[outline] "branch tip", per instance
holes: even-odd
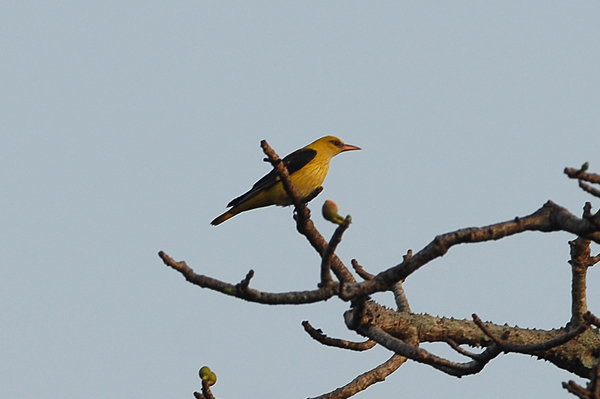
[[[369,273],[364,270],[363,266],[360,265],[356,259],[352,259],[351,262],[353,268],[358,275],[364,280],[371,280],[375,277],[373,274]]]
[[[250,281],[254,276],[255,272],[251,268],[245,277],[237,286],[243,290],[246,290],[249,286]]]
[[[328,337],[321,329],[316,329],[307,321],[303,321],[302,324],[306,332],[315,340],[324,345],[328,346],[357,351],[364,351],[368,350],[372,348],[376,345],[376,341],[369,340],[362,342],[356,342],[340,339]]]

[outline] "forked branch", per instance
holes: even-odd
[[[296,215],[296,222],[297,230],[308,239],[309,242],[323,259],[328,244],[324,238],[318,231],[310,218],[310,212],[306,204],[306,200],[298,193],[293,184],[289,172],[284,164],[276,153],[268,144],[265,140],[261,140],[261,147],[267,157],[267,161],[271,163],[282,181],[283,186],[295,207]],[[354,278],[350,272],[340,259],[333,253],[330,262],[331,269],[340,281],[355,282]]]
[[[586,181],[592,183],[600,184],[600,175],[591,173],[586,173],[587,168],[588,164],[586,163],[580,169],[570,168],[565,168],[564,173],[568,175],[571,179],[578,179],[579,187],[590,194],[596,197],[600,197],[600,190],[597,189],[583,182]]]
[[[237,284],[231,284],[206,276],[197,274],[183,261],[178,262],[160,250],[159,256],[165,264],[180,272],[189,282],[198,286],[216,291],[251,302],[274,305],[306,304],[324,301],[338,294],[339,285],[335,284],[309,291],[303,291],[279,293],[271,293],[255,290],[249,287],[250,278],[254,275],[251,270],[243,281]]]
[[[595,330],[590,330],[589,325],[599,320],[589,313],[585,315],[583,324],[570,329],[550,330],[531,330],[488,323],[484,323],[474,314],[474,321],[439,318],[424,314],[400,313],[382,306],[373,301],[367,301],[360,317],[355,314],[356,308],[345,312],[346,325],[351,329],[400,355],[421,363],[427,364],[453,376],[459,376],[477,373],[492,359],[502,352],[528,354],[551,362],[555,365],[585,378],[589,378],[590,369],[584,365],[594,361],[595,352],[600,346],[600,337]],[[474,361],[463,363],[451,362],[414,345],[414,339],[418,342],[445,342]],[[476,354],[459,349],[460,345],[488,348],[482,353]]]
[[[368,350],[378,343],[395,354],[383,364],[357,377],[346,385],[317,398],[339,399],[347,398],[375,383],[383,380],[397,369],[408,359],[431,366],[445,373],[458,377],[479,372],[493,359],[501,353],[529,354],[551,362],[558,367],[591,380],[585,389],[572,381],[562,384],[568,391],[583,399],[600,399],[600,368],[597,357],[600,352],[600,334],[589,325],[600,327],[600,320],[587,311],[586,292],[587,269],[600,261],[600,255],[590,256],[590,242],[600,243],[600,211],[592,215],[590,203],[586,204],[582,218],[577,217],[564,208],[550,201],[530,215],[483,227],[472,227],[436,236],[429,244],[414,255],[409,250],[401,263],[375,275],[367,272],[353,259],[354,270],[364,281],[357,283],[350,271],[335,254],[335,250],[350,222],[349,218],[337,228],[330,241],[326,241],[313,224],[306,204],[321,192],[321,187],[304,199],[295,189],[286,166],[263,139],[261,146],[267,158],[274,168],[294,206],[296,226],[322,258],[319,289],[307,291],[280,293],[262,292],[249,287],[254,274],[252,270],[237,284],[226,283],[213,278],[197,274],[184,262],[177,262],[162,251],[158,254],[165,264],[178,271],[191,283],[248,301],[265,304],[303,304],[324,301],[336,295],[351,303],[351,309],[344,314],[347,327],[368,339],[363,342],[355,342],[329,337],[306,321],[302,323],[308,334],[323,345],[358,351]],[[562,231],[574,234],[578,237],[571,242],[572,292],[572,318],[565,328],[554,330],[529,330],[483,322],[473,313],[473,320],[457,320],[412,314],[402,286],[403,281],[421,267],[442,256],[455,245],[496,240],[526,231],[554,232]],[[578,180],[581,187],[590,194],[600,197],[600,191],[584,182],[600,185],[600,175],[588,173],[585,165],[580,169],[565,168],[565,173],[570,177]],[[444,342],[470,360],[463,362],[454,362],[434,354],[418,346],[425,342]],[[398,310],[387,309],[371,300],[369,295],[386,291],[393,292]],[[463,345],[485,348],[481,353],[474,353],[464,349]],[[194,393],[205,399],[212,397],[207,385],[202,394]],[[339,282],[333,281],[329,270],[334,272]]]
[[[527,231],[539,231],[544,232],[567,231],[600,244],[600,229],[588,220],[578,218],[566,209],[549,200],[544,206],[531,215],[479,228],[477,227],[463,229],[437,236],[431,243],[413,256],[405,260],[400,264],[382,272],[370,280],[354,284],[346,284],[341,295],[342,299],[349,300],[354,298],[388,290],[397,282],[405,279],[421,267],[435,259],[441,257],[452,247],[459,244],[481,242],[499,239]]]

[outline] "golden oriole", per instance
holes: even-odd
[[[339,139],[333,136],[325,136],[306,146],[286,156],[282,160],[289,171],[292,182],[300,194],[305,197],[322,185],[329,169],[329,163],[334,156],[344,151],[359,150],[361,148],[351,145],[345,144]],[[232,200],[227,206],[232,208],[216,218],[210,223],[213,225],[218,225],[241,212],[270,205],[287,206],[292,203],[284,188],[276,171],[273,170],[256,182],[248,192]]]

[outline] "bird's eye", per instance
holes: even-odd
[[[344,145],[338,140],[331,140],[330,142],[337,147],[341,147],[340,148]]]

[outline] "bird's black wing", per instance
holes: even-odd
[[[228,207],[235,206],[254,196],[261,191],[266,190],[274,186],[280,179],[276,171],[273,168],[273,170],[256,182],[250,190],[242,195],[234,199],[227,205]],[[313,159],[317,154],[316,150],[308,148],[302,148],[304,149],[299,149],[283,158],[283,162],[286,166],[290,174],[291,175],[301,169]]]

